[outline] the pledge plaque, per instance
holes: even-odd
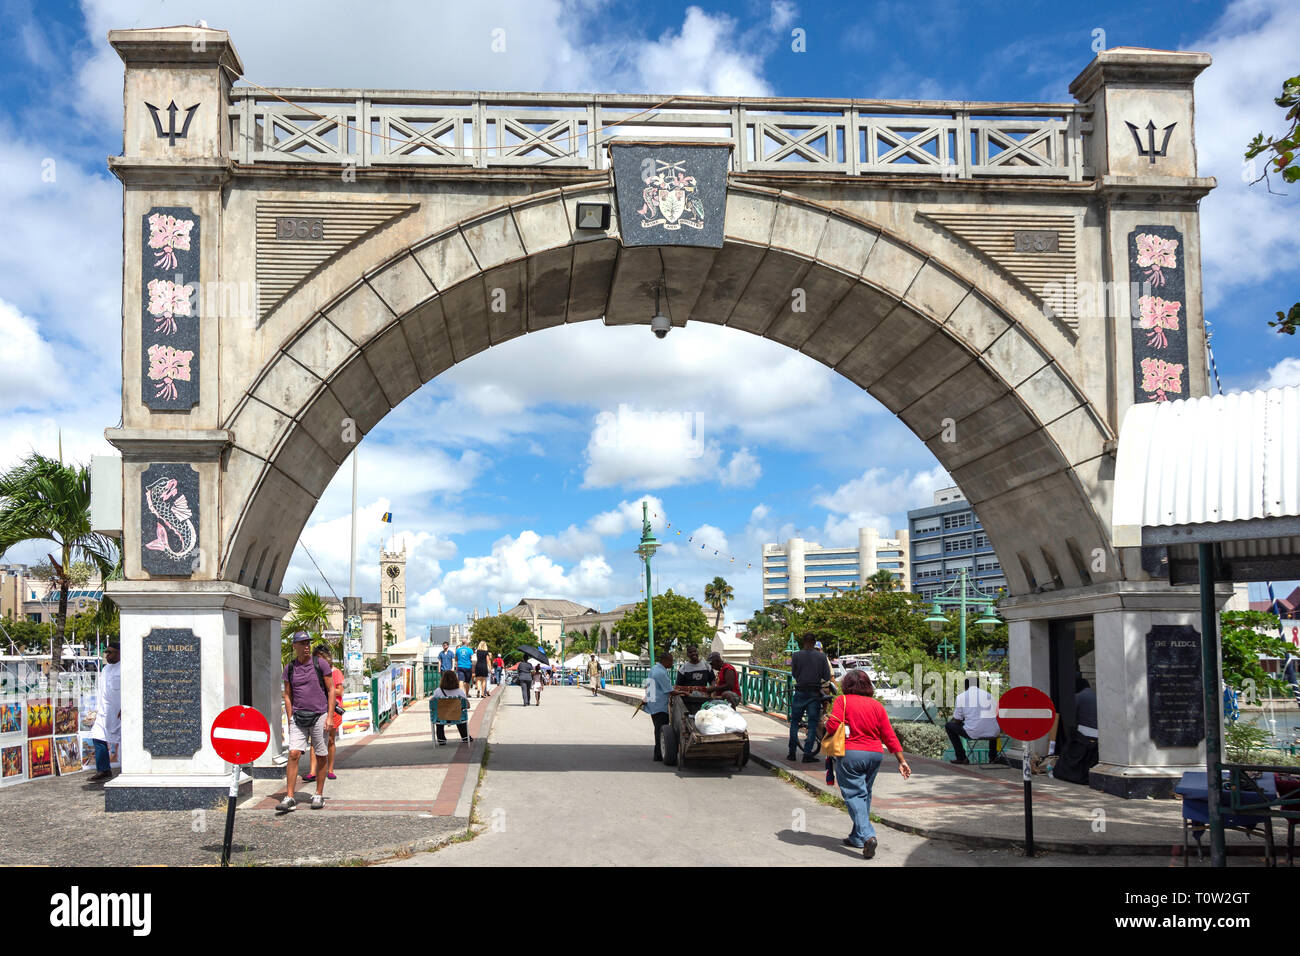
[[[166,757],[192,758],[202,747],[200,640],[192,630],[180,628],[155,628],[144,637],[142,655],[142,686],[143,747],[155,758]]]

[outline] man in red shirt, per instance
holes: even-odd
[[[735,706],[740,703],[740,689],[738,673],[734,666],[724,661],[719,652],[713,652],[708,659],[709,664],[717,674],[717,683],[708,689],[712,696],[724,696],[729,693],[735,695],[736,699],[730,702]]]

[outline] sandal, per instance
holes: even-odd
[[[331,773],[327,773],[327,779],[329,780],[333,780],[337,779],[336,775],[334,773],[330,772]]]
[[[316,778],[316,774],[312,774],[301,777],[304,782],[313,782]]]

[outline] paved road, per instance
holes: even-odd
[[[1009,851],[973,850],[881,827],[878,857],[869,864],[839,841],[851,830],[848,815],[751,763],[743,772],[668,768],[651,760],[651,720],[623,703],[591,695],[583,688],[552,687],[545,690],[541,706],[524,708],[515,688],[507,688],[490,737],[490,756],[478,800],[477,816],[487,827],[474,839],[392,863],[399,866],[570,865],[980,865],[1097,865],[1101,859],[1055,856],[1026,860]],[[1168,865],[1166,861],[1108,857],[1102,866]]]

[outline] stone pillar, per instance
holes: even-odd
[[[787,598],[792,599],[798,599],[802,600],[806,598],[805,583],[805,543],[803,538],[791,538],[786,543],[786,552],[788,572],[788,585]]]
[[[280,738],[279,623],[288,603],[227,582],[110,582],[107,591],[120,608],[122,685],[122,773],[105,786],[106,811],[207,808],[227,793],[231,768],[212,750],[208,736],[214,718],[223,710],[240,702],[240,617],[253,618],[251,658],[253,704],[271,723],[272,739],[267,751],[254,765],[254,771],[274,772],[273,760],[283,748]],[[241,793],[251,789],[251,776],[241,776]]]
[[[1197,588],[1173,588],[1161,582],[1111,582],[1087,587],[1006,598],[998,608],[1010,624],[1011,685],[1029,685],[1050,693],[1049,622],[1091,617],[1094,628],[1100,762],[1090,774],[1091,787],[1123,797],[1169,796],[1184,771],[1205,768],[1203,733],[1195,746],[1162,746],[1156,742],[1148,684],[1148,637],[1157,627],[1190,626],[1200,635],[1199,596]],[[1233,593],[1225,584],[1215,594],[1220,608]],[[1046,752],[1047,740],[1036,742],[1034,752]],[[1157,711],[1156,718],[1178,715]]]
[[[875,528],[858,528],[858,537],[859,586],[863,586],[869,577],[879,569],[877,550],[879,546],[879,535]]]

